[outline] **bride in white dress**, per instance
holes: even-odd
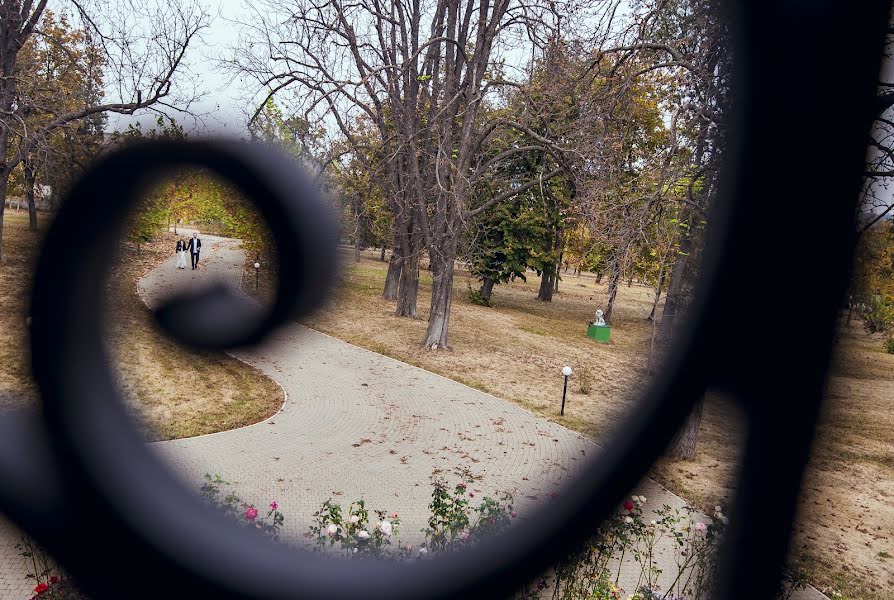
[[[181,240],[177,240],[176,250],[177,258],[176,267],[179,269],[186,269],[186,244]]]

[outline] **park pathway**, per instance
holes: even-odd
[[[285,538],[300,542],[316,510],[328,498],[344,505],[363,497],[370,508],[399,512],[402,523],[398,540],[418,545],[427,520],[433,474],[456,484],[459,471],[468,470],[476,479],[471,488],[481,497],[513,492],[520,520],[582,470],[583,463],[600,451],[591,440],[510,403],[432,373],[349,344],[296,324],[288,324],[273,334],[262,346],[234,353],[236,357],[252,365],[280,383],[288,394],[280,413],[257,424],[227,432],[149,445],[189,487],[197,491],[206,473],[219,474],[231,483],[240,496],[261,506],[276,500],[286,516]],[[137,284],[141,295],[151,306],[181,286],[201,286],[220,279],[239,287],[244,257],[236,240],[203,236],[203,269],[178,271],[172,257]],[[0,600],[27,598],[29,587],[22,577],[21,562],[10,549],[15,542],[13,531],[0,520]],[[664,504],[681,508],[686,502],[647,479],[635,493],[647,497],[646,514]],[[622,583],[630,594],[639,568],[633,563],[622,569]],[[796,598],[824,598],[816,591],[798,594]],[[670,560],[669,548],[664,549],[665,560]]]

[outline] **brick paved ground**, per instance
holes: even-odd
[[[315,509],[331,497],[344,505],[364,497],[369,507],[401,513],[401,541],[418,544],[427,518],[431,476],[438,473],[456,483],[455,471],[467,468],[477,479],[472,487],[480,496],[514,491],[520,519],[581,469],[584,462],[597,454],[598,446],[578,434],[502,400],[434,374],[351,345],[293,323],[281,329],[261,347],[238,353],[238,357],[266,372],[286,389],[288,398],[280,413],[262,423],[229,432],[151,444],[151,448],[192,488],[197,490],[205,473],[218,473],[232,482],[241,496],[260,505],[276,499],[286,515],[285,537],[300,542]],[[204,236],[203,271],[176,271],[173,258],[141,280],[139,290],[151,304],[178,285],[200,285],[218,277],[238,285],[243,259],[235,241]],[[25,598],[29,587],[22,582],[16,556],[9,549],[15,537],[0,522],[0,600]],[[648,498],[647,508],[684,505],[684,501],[647,479],[636,492]],[[631,589],[639,570],[633,563],[622,571],[622,584]]]
[[[5,520],[0,519],[0,600],[21,600],[27,597],[27,593],[33,588],[33,583],[29,586],[28,582],[24,577],[27,571],[25,559],[19,555],[19,551],[14,547],[19,538],[18,531]]]

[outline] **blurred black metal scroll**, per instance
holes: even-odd
[[[145,185],[164,171],[183,166],[204,167],[230,180],[258,205],[275,239],[279,264],[278,294],[270,309],[252,313],[224,290],[174,300],[156,312],[160,322],[177,340],[196,348],[225,349],[258,342],[278,324],[306,313],[324,299],[334,273],[336,226],[324,202],[291,162],[274,151],[246,144],[157,142],[122,150],[102,159],[71,192],[46,238],[33,291],[32,361],[44,404],[43,412],[5,415],[0,420],[0,509],[59,558],[64,567],[96,598],[494,598],[507,596],[588,537],[662,452],[706,387],[723,389],[739,401],[747,417],[747,444],[716,597],[749,600],[772,597],[787,547],[800,480],[811,442],[831,352],[837,310],[847,284],[854,239],[853,220],[889,9],[887,2],[787,1],[735,3],[737,82],[730,149],[720,198],[698,297],[665,372],[586,472],[536,517],[459,555],[407,565],[361,561],[341,562],[273,547],[211,514],[152,457],[126,415],[112,381],[101,339],[101,297],[109,264],[107,248]],[[750,319],[776,318],[774,298],[787,306],[803,295],[805,281],[812,285],[810,299],[799,303],[797,318],[787,320],[788,338],[799,340],[797,355],[742,326]],[[755,298],[748,276],[757,271],[773,298]]]

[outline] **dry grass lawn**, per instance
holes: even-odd
[[[122,246],[119,263],[111,275],[108,337],[119,379],[134,411],[140,418],[148,438],[154,440],[187,437],[231,429],[263,420],[278,410],[284,399],[281,387],[257,370],[227,355],[187,352],[155,328],[149,311],[136,293],[136,280],[169,257],[174,244],[173,236],[164,236],[155,242],[141,246],[139,253],[129,245]],[[0,266],[0,294],[3,310],[0,314],[0,409],[37,403],[36,389],[30,379],[25,321],[32,268],[41,233],[28,231],[27,214],[6,211],[4,227],[4,241],[7,258]]]
[[[380,262],[376,252],[365,253],[359,264],[345,251],[340,285],[331,304],[305,322],[311,327],[347,341],[430,370],[515,403],[598,440],[620,421],[646,383],[645,369],[652,326],[645,319],[651,307],[652,289],[638,285],[620,287],[611,344],[597,344],[584,336],[595,309],[606,299],[606,285],[596,284],[593,276],[565,276],[552,303],[537,302],[537,278],[495,287],[492,309],[475,305],[468,301],[467,288],[476,284],[466,272],[457,272],[450,335],[452,352],[430,352],[419,347],[425,330],[431,284],[430,273],[422,272],[419,299],[419,321],[393,317],[394,304],[380,299],[387,263]],[[844,331],[824,417],[805,484],[792,558],[811,572],[811,581],[818,587],[839,590],[848,598],[875,600],[894,598],[894,550],[891,537],[894,527],[894,355],[884,354],[879,340],[868,337],[856,326]],[[737,409],[722,397],[707,397],[698,454],[694,461],[659,461],[650,474],[660,483],[704,509],[730,502],[741,446]],[[565,417],[559,417],[562,381],[559,369],[566,364],[574,367]]]
[[[828,388],[826,404],[805,481],[793,549],[805,564],[810,565],[818,580],[845,593],[849,597],[881,600],[894,598],[894,356],[882,350],[882,339],[867,335],[856,322],[852,327],[842,326],[841,341]]]
[[[36,251],[42,241],[42,232],[29,230],[27,212],[18,212],[7,209],[4,216],[3,235],[4,260],[0,264],[0,410],[24,406],[36,402],[37,390],[30,376],[30,359],[27,341],[27,308],[36,258]]]

